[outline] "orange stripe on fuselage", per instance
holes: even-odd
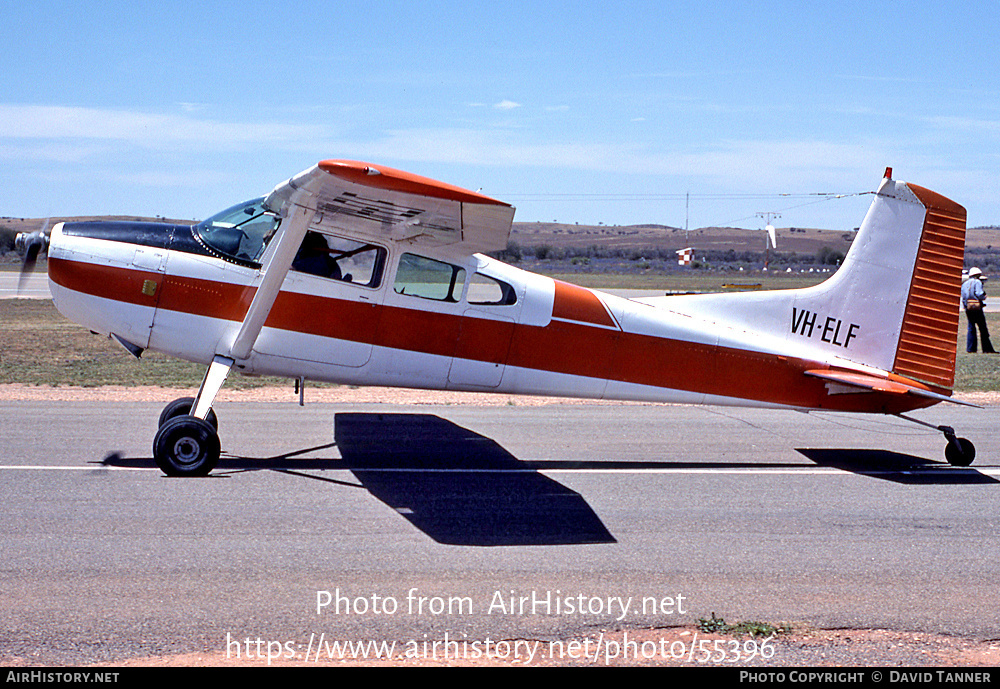
[[[167,275],[161,273],[50,257],[48,261],[48,276],[62,287],[95,296],[128,303],[234,321],[242,321],[255,292],[255,287],[202,279]],[[157,285],[153,294],[143,293],[143,285],[148,279]]]
[[[162,295],[157,308],[173,311],[191,313],[224,320],[242,322],[256,292],[256,287],[185,277],[167,275],[162,277]]]
[[[48,276],[57,284],[72,290],[100,297],[148,307],[155,307],[163,275],[159,273],[62,259],[54,257],[48,257]],[[143,292],[145,280],[152,280],[158,287],[150,294]]]
[[[571,302],[563,302],[562,313],[576,316],[544,326],[515,325],[509,322],[389,306],[381,306],[281,291],[267,320],[268,327],[410,351],[504,364],[508,366],[784,405],[852,411],[899,412],[933,404],[933,400],[904,395],[873,393],[828,395],[824,381],[803,375],[806,370],[825,367],[818,362],[609,329],[597,308],[612,322],[600,300],[588,290],[596,305],[582,294],[556,287],[564,294],[574,294]],[[49,258],[49,271],[53,281],[71,290],[135,304],[146,304],[141,288],[143,280],[160,278],[162,294],[158,308],[238,322],[243,319],[254,292],[253,287]],[[592,325],[580,321],[584,317],[597,322]]]

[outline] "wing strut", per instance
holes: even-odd
[[[268,316],[297,251],[301,244],[315,211],[291,203],[288,215],[282,224],[275,249],[264,268],[263,279],[256,292],[241,327],[227,353],[229,357],[235,360],[248,358],[259,334]]]
[[[230,346],[222,346],[207,370],[192,407],[192,415],[204,420],[212,407],[215,399],[236,360],[248,358],[277,297],[292,262],[315,211],[293,204],[289,204],[290,210],[277,236],[275,248],[263,269],[263,277],[239,330]]]

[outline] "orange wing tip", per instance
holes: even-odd
[[[466,189],[389,167],[357,161],[332,159],[321,161],[317,166],[331,175],[363,186],[465,203],[505,206],[509,204]]]

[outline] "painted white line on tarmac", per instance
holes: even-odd
[[[0,465],[0,470],[24,470],[47,471],[150,471],[161,471],[157,468],[153,467],[120,467],[103,465],[85,466],[61,466],[29,465]]]
[[[543,474],[645,475],[655,474],[674,475],[835,475],[849,476],[854,475],[938,475],[974,473],[991,476],[1000,476],[1000,468],[958,468],[945,466],[900,470],[849,470],[822,467],[812,468],[704,468],[582,468],[574,469],[516,468],[512,469],[500,468],[393,468],[333,467],[321,469],[312,466],[299,471],[346,471],[372,473],[470,474]],[[161,472],[157,467],[79,466],[8,465],[0,465],[0,470],[67,471],[106,471]],[[223,473],[244,468],[218,466],[216,472]],[[263,466],[259,469],[271,468]]]

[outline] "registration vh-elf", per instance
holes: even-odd
[[[966,209],[935,192],[893,179],[888,168],[841,268],[822,284],[801,289],[627,299],[527,272],[483,255],[507,246],[515,208],[485,195],[384,166],[345,160],[325,160],[275,187],[268,195],[232,207],[195,225],[127,222],[65,222],[17,240],[29,260],[47,249],[49,282],[55,305],[69,319],[113,339],[137,356],[148,349],[206,365],[206,375],[195,397],[176,400],[164,408],[152,446],[156,463],[167,475],[206,475],[216,466],[221,449],[213,403],[230,372],[349,384],[663,402],[891,414],[928,426],[904,413],[952,398],[966,221]],[[947,462],[966,467],[976,456],[973,444],[946,426],[930,426],[945,434]]]

